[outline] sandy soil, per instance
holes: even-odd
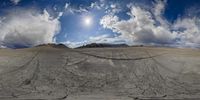
[[[33,48],[13,50],[9,49],[0,49],[0,100],[150,100],[173,99],[200,100],[200,50],[196,49],[183,49],[167,48],[145,47],[108,48],[99,48],[77,49],[65,49],[63,48],[59,49],[48,47],[37,47]]]

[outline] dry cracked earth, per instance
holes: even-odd
[[[115,48],[96,48],[74,49],[61,48],[43,47],[33,47],[35,48],[13,50],[9,49],[0,49],[0,100],[157,100],[168,99],[175,100],[173,99],[182,100],[200,100],[200,50],[194,49],[184,49],[149,47],[137,47]]]

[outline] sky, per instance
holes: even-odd
[[[173,47],[183,47],[200,48],[200,0],[0,0],[0,47],[5,48],[17,48],[32,47],[40,44],[53,43],[62,43],[72,48],[91,43],[106,43],[117,44],[140,45],[170,46]]]

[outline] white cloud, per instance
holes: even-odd
[[[98,9],[98,10],[102,9],[103,5],[98,4],[100,3],[95,2],[93,3],[91,3],[90,8],[94,9]]]
[[[167,43],[167,44],[172,42],[175,39],[176,33],[171,31],[163,25],[156,25],[156,21],[154,20],[152,16],[153,16],[150,12],[145,10],[141,8],[136,6],[132,6],[131,8],[131,12],[129,14],[131,18],[128,20],[118,20],[120,19],[116,16],[112,15],[107,15],[102,18],[100,22],[101,26],[102,24],[104,28],[107,28],[113,30],[113,31],[121,34],[121,37],[128,38],[131,40],[135,41],[133,42],[146,43]],[[158,10],[157,13],[160,13]],[[156,15],[159,16],[161,15]]]
[[[173,23],[170,23],[162,16],[165,9],[165,2],[157,1],[153,8],[150,10],[146,10],[138,6],[132,5],[127,6],[130,8],[130,12],[126,13],[130,16],[130,19],[126,20],[121,20],[118,16],[111,14],[106,15],[101,19],[100,24],[105,28],[111,29],[114,33],[115,32],[119,33],[121,38],[122,37],[131,40],[135,43],[144,43],[161,45],[164,44],[164,45],[179,46],[200,47],[200,18],[196,17],[188,18],[180,18]]]
[[[69,5],[65,10],[65,12],[72,13],[72,14],[77,13],[90,12],[86,9],[88,8],[83,7],[79,7],[79,8],[72,7]]]
[[[126,41],[126,39],[119,37],[111,37],[106,34],[103,35],[95,36],[96,37],[92,36],[94,37],[89,37],[89,39],[88,43],[106,43],[117,44],[126,43],[129,41]]]
[[[116,24],[119,20],[120,19],[116,16],[108,15],[106,15],[101,19],[100,24],[105,28],[107,28],[112,29],[114,24]]]
[[[79,47],[83,45],[88,44],[88,42],[86,41],[76,42],[68,41],[64,41],[66,42],[61,42],[61,43],[66,45],[67,47],[74,48]]]
[[[11,0],[13,3],[17,5],[21,0]]]
[[[121,10],[122,12],[122,9],[120,5],[120,4],[117,3],[113,4],[115,3],[112,4],[106,8],[106,13],[109,14],[115,14],[120,12]]]
[[[0,41],[3,46],[10,47],[12,48],[18,46],[34,46],[39,44],[55,42],[53,40],[54,35],[60,30],[60,23],[58,20],[58,18],[52,18],[46,10],[45,9],[43,13],[39,13],[35,11],[31,10],[19,10],[15,12],[11,12],[1,21],[0,28],[1,32],[0,33]]]
[[[96,2],[93,2],[93,4],[92,2],[90,6],[77,6],[79,7],[74,6],[69,3],[66,3],[64,7],[64,11],[65,9],[64,13],[73,13],[71,14],[78,13],[87,13],[90,11],[87,9],[94,9],[94,8],[99,10],[100,9],[101,9],[100,5]]]
[[[181,40],[180,39],[181,43],[182,43],[186,45],[189,45],[200,44],[200,20],[199,18],[195,18],[196,17],[192,18],[186,18],[177,20],[177,21],[174,25],[174,29],[179,31],[179,36]]]
[[[155,6],[153,10],[154,13],[153,13],[155,17],[155,21],[156,19],[159,23],[159,25],[160,23],[163,27],[168,28],[169,24],[167,20],[164,18],[162,17],[164,16],[162,16],[165,10],[166,0],[164,1],[158,1],[153,5]]]
[[[120,37],[111,37],[106,34],[102,34],[104,35],[94,36],[89,37],[89,39],[84,41],[76,42],[67,41],[62,43],[64,44],[71,48],[75,48],[83,45],[94,43],[106,43],[110,44],[108,43],[113,44],[123,44],[131,42],[130,41]]]
[[[112,8],[116,8],[116,5],[115,4],[111,4],[110,7]]]
[[[66,3],[64,8],[67,9],[68,8],[70,4]]]

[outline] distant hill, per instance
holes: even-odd
[[[144,45],[131,45],[133,46],[129,46],[132,47],[144,47]],[[145,44],[145,46],[146,46],[146,45]]]
[[[79,48],[98,48],[111,47],[130,47],[126,44],[114,44],[100,43],[93,43],[85,45],[78,47]]]
[[[43,44],[35,46],[36,47],[47,47],[60,48],[69,48],[63,44],[59,44],[49,43],[47,44]]]

